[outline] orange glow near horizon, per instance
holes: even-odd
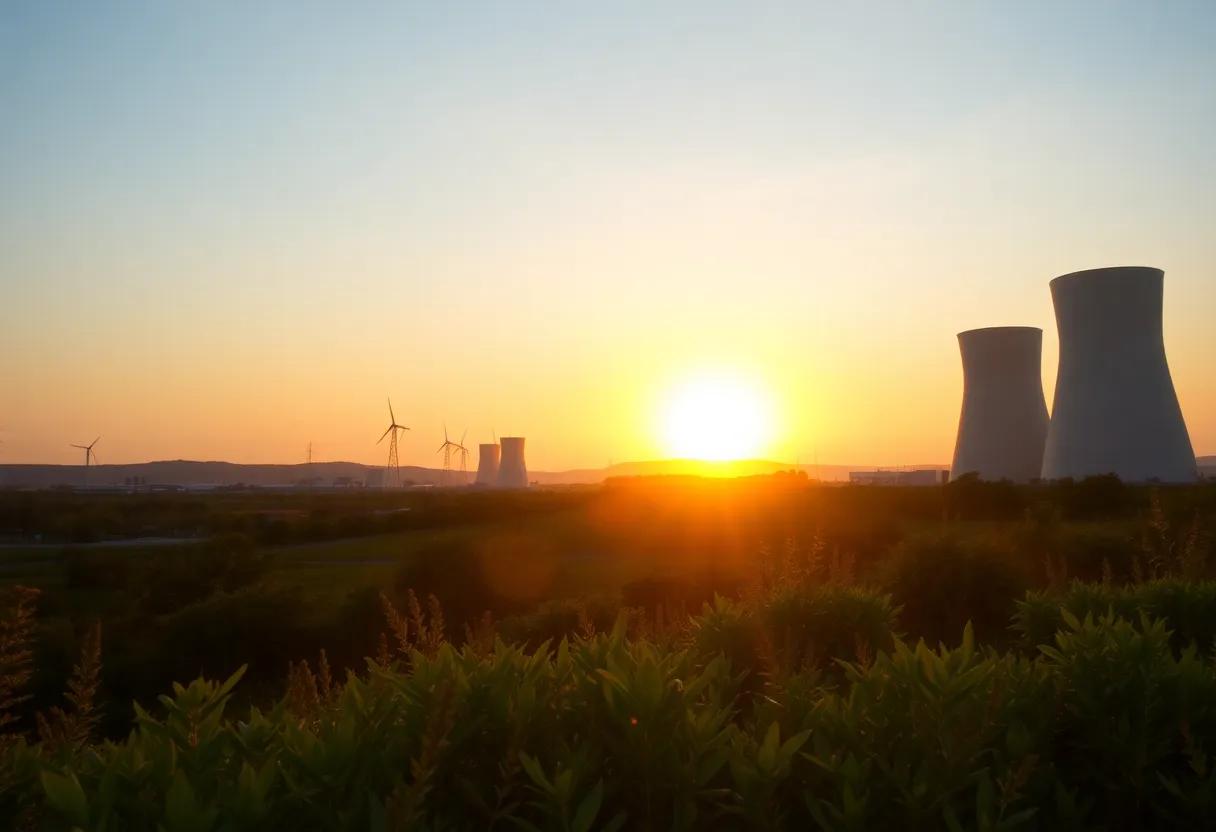
[[[773,432],[773,417],[771,405],[760,389],[747,378],[721,372],[713,372],[685,378],[668,393],[663,414],[663,438],[665,451],[678,458],[711,462],[742,460],[758,457],[771,441]]]

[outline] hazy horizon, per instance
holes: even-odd
[[[0,12],[0,463],[78,464],[95,436],[101,464],[184,459],[294,465],[313,442],[314,458],[383,465],[388,395],[402,424],[400,465],[440,466],[444,426],[473,445],[509,433],[527,437],[529,468],[552,472],[671,457],[686,446],[783,462],[889,466],[951,460],[963,383],[955,333],[983,326],[1026,325],[1044,329],[1043,386],[1051,404],[1058,350],[1048,280],[1067,271],[1110,265],[1153,265],[1165,270],[1165,340],[1174,382],[1197,456],[1216,454],[1216,160],[1208,146],[1216,131],[1216,7],[1210,3],[867,4],[679,2],[661,4],[349,4],[340,8],[277,2],[218,7],[197,3],[11,4]],[[750,405],[704,423],[705,403],[733,399]],[[714,436],[737,423],[749,435],[739,444]]]

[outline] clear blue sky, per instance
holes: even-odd
[[[657,410],[665,390],[698,368],[734,367],[768,390],[778,417],[765,455],[863,464],[949,461],[962,381],[954,333],[981,325],[1030,324],[1046,329],[1045,382],[1050,400],[1055,358],[1049,278],[1088,266],[1145,263],[1166,269],[1167,349],[1197,452],[1216,451],[1216,2],[808,2],[72,3],[12,1],[0,5],[0,288],[0,461],[76,461],[66,444],[106,434],[105,462],[181,457],[296,462],[311,439],[323,457],[378,461],[384,394],[391,394],[413,428],[402,461],[432,463],[444,421],[482,441],[492,430],[528,434],[531,465],[554,470],[664,454]]]

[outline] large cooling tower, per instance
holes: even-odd
[[[1196,461],[1167,363],[1163,337],[1163,272],[1156,268],[1124,267],[1081,271],[1057,277],[1050,283],[1060,340],[1059,371],[1042,472],[1046,480],[1113,473],[1125,481],[1190,482],[1196,478]]]
[[[1048,430],[1048,414],[1041,377],[1042,329],[1029,327],[994,327],[958,333],[964,378],[964,392],[951,475],[954,479],[968,473],[976,473],[984,480],[1007,480],[1026,483],[1039,477]]]
[[[528,478],[524,454],[525,439],[521,437],[502,437],[500,441],[501,447],[501,455],[497,478],[497,488],[523,488],[528,486]]]
[[[500,455],[500,446],[496,443],[484,443],[479,445],[479,458],[475,484],[492,486],[496,484],[499,471]]]

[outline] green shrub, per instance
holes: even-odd
[[[1063,791],[1086,796],[1093,806],[1095,819],[1113,828],[1130,829],[1208,827],[1216,820],[1216,761],[1208,755],[1216,736],[1216,673],[1192,648],[1174,657],[1166,624],[1143,615],[1138,626],[1114,616],[1078,618],[1065,614],[1066,629],[1056,635],[1056,646],[1042,648],[1058,711],[1049,750],[1053,774]]]
[[[705,604],[700,615],[692,617],[694,653],[706,663],[719,656],[724,657],[734,669],[741,670],[751,668],[760,654],[762,634],[749,610],[741,604],[719,596],[715,598],[713,604]]]
[[[124,649],[105,661],[103,672],[104,687],[125,702],[150,698],[152,691],[165,689],[173,679],[226,676],[247,663],[251,670],[247,684],[265,685],[280,682],[290,662],[299,659],[298,645],[320,643],[311,608],[298,589],[259,585],[228,593],[218,593],[164,617],[136,618],[115,622],[111,638]]]
[[[1052,643],[1057,632],[1065,627],[1065,612],[1079,619],[1111,613],[1134,620],[1143,613],[1164,620],[1172,632],[1171,641],[1177,651],[1194,641],[1205,654],[1216,648],[1216,582],[1193,582],[1178,578],[1166,578],[1135,585],[1109,585],[1072,582],[1062,594],[1048,591],[1028,593],[1025,600],[1018,602],[1013,628],[1021,634],[1021,644],[1029,650]]]
[[[912,536],[893,549],[881,573],[881,584],[900,608],[899,624],[913,638],[923,638],[930,643],[955,644],[967,623],[971,622],[979,639],[984,643],[1001,644],[1015,610],[1015,603],[1029,587],[1027,569],[1020,563],[1011,548],[987,538],[965,538],[955,532]]]
[[[66,549],[60,556],[63,567],[63,584],[66,589],[83,590],[111,589],[125,587],[129,579],[132,559],[130,553],[110,550]]]
[[[879,650],[889,650],[893,642],[898,610],[892,605],[890,596],[863,588],[828,584],[807,589],[792,587],[780,588],[760,603],[755,614],[775,661],[790,670],[805,662],[820,666],[834,666],[834,660],[854,661],[861,655],[872,655]]]
[[[1108,578],[1121,584],[1132,579],[1136,571],[1135,563],[1143,558],[1142,542],[1130,531],[1118,526],[1081,526],[1077,527],[1066,527],[1060,532],[1059,548],[1067,576],[1082,581],[1097,582]]]
[[[475,622],[488,610],[499,616],[516,611],[519,607],[499,595],[486,579],[482,561],[482,555],[469,539],[437,537],[426,544],[401,567],[394,581],[395,597],[404,598],[407,591],[412,590],[421,600],[433,595],[440,600],[451,624],[457,627]]]
[[[19,741],[0,745],[0,824],[9,829],[39,816],[44,829],[483,829],[512,827],[572,830],[639,828],[678,829],[1207,829],[1216,817],[1216,668],[1193,650],[1174,656],[1164,622],[1066,616],[1064,629],[1037,659],[978,650],[969,627],[955,649],[895,643],[866,664],[844,664],[846,685],[837,693],[808,684],[774,690],[752,717],[738,718],[737,675],[720,654],[705,662],[696,651],[674,651],[626,639],[624,618],[609,632],[532,653],[500,642],[489,655],[445,645],[377,666],[340,684],[295,676],[293,694],[269,711],[251,710],[238,722],[226,717],[241,672],[220,686],[200,679],[161,698],[161,717],[139,708],[129,740],[55,752]],[[728,620],[738,608],[722,602],[705,611],[704,621]]]
[[[612,596],[594,596],[586,598],[573,598],[544,602],[533,613],[508,617],[498,623],[497,632],[505,641],[525,646],[533,649],[547,641],[555,645],[565,638],[573,638],[578,635],[589,636],[597,632],[609,632],[622,612],[620,601]]]

